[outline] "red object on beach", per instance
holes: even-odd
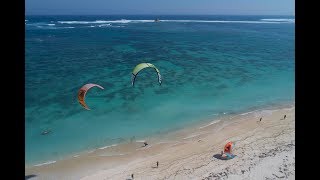
[[[232,142],[228,142],[225,146],[224,149],[224,153],[231,153],[231,151],[233,144]]]

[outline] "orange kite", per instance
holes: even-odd
[[[78,96],[78,100],[79,102],[85,109],[90,110],[88,106],[86,105],[85,101],[85,97],[87,92],[90,88],[95,87],[95,86],[100,88],[101,89],[105,89],[101,86],[96,84],[93,84],[89,83],[91,84],[86,84],[79,89]]]

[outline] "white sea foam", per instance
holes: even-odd
[[[124,26],[110,26],[113,27],[126,27]]]
[[[295,22],[295,19],[284,19],[277,18],[273,19],[261,19],[261,21],[271,21],[284,22]]]
[[[201,129],[212,125],[216,123],[220,122],[220,120],[215,120],[210,123],[204,126],[199,127],[199,129]]]
[[[169,141],[163,141],[156,143],[157,144],[167,144],[172,142]]]
[[[165,22],[186,23],[249,23],[247,24],[254,23],[263,23],[261,24],[270,23],[278,23],[276,24],[285,23],[293,23],[296,21],[293,19],[278,19],[274,18],[276,19],[270,19],[250,20],[160,20],[161,22]],[[100,27],[108,26],[112,27],[124,27],[122,26],[115,26],[111,24],[117,24],[138,23],[151,23],[155,21],[153,20],[130,20],[122,19],[120,20],[105,20],[85,21],[57,21],[58,23],[63,24],[102,24],[97,26]],[[46,24],[39,22],[41,23],[37,23],[25,24],[28,25],[37,25],[41,28],[39,25],[43,25],[54,26],[56,25],[52,23],[48,24]],[[56,29],[60,29],[69,28],[75,28],[73,27],[60,27]],[[88,27],[97,27],[92,25]]]
[[[162,22],[175,22],[188,23],[192,22],[197,23],[293,23],[294,21],[294,19],[262,19],[260,20],[215,20],[159,20]],[[65,24],[96,24],[115,23],[150,23],[155,21],[153,20],[130,20],[123,19],[119,20],[106,20],[86,21],[58,21],[58,23]]]
[[[72,156],[75,158],[81,156],[79,155],[74,155],[76,156]]]
[[[291,19],[284,20],[286,19],[264,19],[256,21],[242,21],[222,20],[178,20],[180,19],[174,20],[167,20],[165,19],[160,21],[165,22],[180,22],[185,23],[189,22],[204,23],[291,23],[295,21]],[[58,21],[58,23],[65,24],[95,24],[114,23],[147,23],[154,22],[154,20],[130,20],[123,19],[119,20],[115,20],[107,21],[102,20],[92,21]]]
[[[191,135],[184,138],[182,139],[188,139],[202,135],[200,134],[194,134],[196,135]]]
[[[240,115],[244,116],[245,115],[256,112],[258,110],[253,110],[255,111],[251,111],[240,114]]]
[[[38,28],[45,29],[67,29],[76,28],[74,27],[69,26],[63,27],[55,27],[55,26],[51,24],[50,26],[48,23],[48,26],[37,25],[36,27]],[[29,25],[31,24],[26,24]]]
[[[118,156],[122,156],[127,154],[116,154],[114,155],[100,155],[98,156],[107,157]]]
[[[135,142],[140,143],[147,142],[144,140],[138,140]]]
[[[108,24],[104,24],[98,25],[98,27],[111,26],[111,24],[109,22]]]
[[[105,149],[111,147],[117,146],[117,144],[112,144],[114,145],[105,146],[98,149]]]
[[[171,146],[175,146],[179,144],[182,144],[184,142],[178,142],[174,144]]]
[[[120,20],[110,20],[108,21],[104,20],[88,21],[58,21],[58,23],[65,24],[99,24],[114,23],[128,23],[136,21],[139,22],[139,21],[143,22],[143,20],[128,20],[122,19]]]
[[[255,117],[267,116],[272,115],[273,111],[274,112],[278,110],[263,110],[259,112],[255,112]]]
[[[217,113],[213,113],[215,114],[211,114],[210,116],[216,116],[220,114]]]
[[[55,29],[63,29],[76,28],[74,27],[70,27],[72,26],[68,27],[58,27]]]
[[[90,150],[92,151],[88,151],[88,153],[92,153],[96,150]]]
[[[292,23],[292,21],[260,21],[262,20],[254,21],[249,21],[233,20],[162,20],[160,21],[167,22],[182,22],[186,23],[190,22],[203,23],[249,23],[247,24],[254,23]]]
[[[41,166],[55,163],[57,161],[49,161],[47,162],[35,165],[33,166]]]
[[[296,108],[293,106],[292,107],[286,108],[283,109],[286,110],[290,111]]]

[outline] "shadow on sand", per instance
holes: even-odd
[[[213,155],[214,158],[222,160],[228,160],[226,159],[221,157],[221,154],[217,154]]]
[[[216,154],[212,156],[214,157],[214,158],[222,160],[230,160],[237,156],[238,155],[232,155],[232,157],[230,158],[223,158],[222,159],[221,154]]]
[[[25,180],[27,180],[31,178],[32,178],[37,176],[33,174],[31,175],[27,175],[25,176]]]

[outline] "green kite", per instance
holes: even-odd
[[[153,64],[149,63],[141,63],[139,64],[133,69],[132,74],[132,86],[134,86],[135,80],[138,74],[142,69],[147,68],[153,68],[157,73],[158,77],[158,81],[161,86],[161,80],[162,82],[160,72]]]

